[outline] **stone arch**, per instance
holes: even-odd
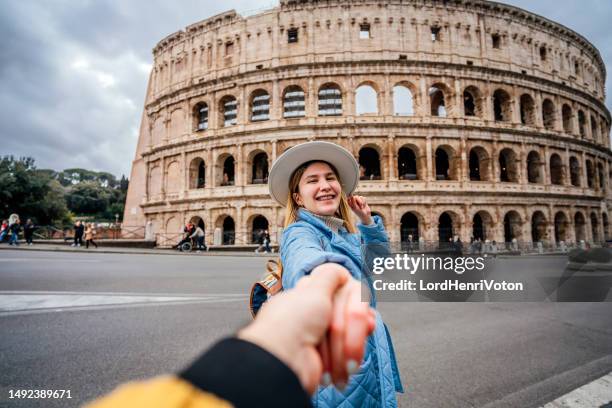
[[[414,107],[415,105],[413,88],[404,83],[398,83],[393,88],[393,111],[395,116],[410,116],[414,115]]]
[[[445,244],[449,242],[450,239],[454,239],[454,235],[460,235],[461,228],[461,223],[459,215],[453,211],[444,211],[439,215],[438,220],[438,239],[441,244]]]
[[[269,167],[269,163],[268,156],[266,152],[259,149],[256,149],[249,154],[247,162],[247,166],[248,172],[247,179],[250,184],[266,184],[268,181]]]
[[[185,133],[185,115],[183,109],[177,108],[172,111],[170,115],[170,122],[169,137],[171,140],[177,138],[181,136]]]
[[[419,167],[418,148],[412,145],[403,145],[398,151],[398,178],[402,180],[417,180],[422,178],[422,174]]]
[[[319,89],[318,94],[318,114],[321,116],[335,116],[342,115],[343,103],[343,93],[340,85],[333,82],[324,83]]]
[[[573,115],[572,108],[567,104],[563,104],[562,109],[562,114],[563,126],[564,132],[569,134],[573,133],[574,129],[573,128]]]
[[[565,179],[564,170],[564,166],[561,158],[558,153],[553,153],[550,157],[550,174],[551,184],[560,185],[564,184]]]
[[[439,145],[436,149],[434,153],[435,175],[436,180],[457,180],[457,164],[458,160],[454,149],[448,145]]]
[[[493,94],[493,107],[494,119],[495,121],[510,122],[512,118],[512,101],[509,93],[502,89],[496,89]]]
[[[357,87],[355,91],[355,103],[356,115],[373,114],[378,114],[379,110],[378,105],[378,93],[375,84],[368,82],[364,82]]]
[[[596,118],[592,115],[591,116],[591,135],[593,140],[595,141],[599,141],[600,137],[599,132],[599,130]]]
[[[559,211],[555,213],[554,220],[554,226],[555,242],[558,243],[563,242],[567,242],[569,236],[568,234],[569,230],[568,226],[569,224],[567,215],[563,211]]]
[[[499,159],[499,168],[500,172],[499,177],[500,182],[515,182],[515,183],[519,181],[519,177],[516,152],[509,148],[505,148],[500,151],[498,161]]]
[[[494,233],[493,228],[494,224],[492,216],[488,212],[484,210],[480,210],[473,215],[472,220],[472,237],[475,239],[479,239],[482,241],[494,239]]]
[[[182,224],[178,218],[179,217],[172,216],[166,220],[165,229],[166,234],[171,235],[175,235],[173,234],[179,235],[183,232],[183,228]],[[168,238],[172,240],[174,239],[172,238]]]
[[[294,118],[304,117],[306,112],[305,93],[301,87],[297,85],[289,85],[284,89],[283,94],[283,118],[289,119]]]
[[[234,158],[231,154],[227,153],[223,153],[218,156],[215,166],[215,186],[226,186],[235,185],[235,162]]]
[[[569,161],[570,177],[570,181],[573,186],[580,187],[581,183],[581,170],[580,166],[579,161],[575,156],[571,156]]]
[[[259,88],[253,91],[250,96],[249,101],[249,116],[251,121],[253,122],[269,120],[270,118],[270,114],[271,98],[269,93],[264,89]]]
[[[270,225],[268,219],[264,216],[260,214],[254,214],[250,216],[247,222],[247,235],[249,238],[249,242],[253,244],[257,244],[261,233],[266,230],[269,230]]]
[[[586,117],[585,113],[581,110],[579,110],[578,113],[578,119],[579,133],[581,138],[585,138],[586,136]]]
[[[544,164],[541,160],[540,155],[537,151],[530,151],[527,157],[527,167],[528,183],[544,183],[543,164]]]
[[[595,169],[593,165],[593,163],[590,159],[586,159],[586,167],[587,183],[589,188],[594,188],[595,173]]]
[[[556,110],[554,104],[550,99],[546,98],[542,103],[542,112],[543,124],[545,128],[550,130],[554,130],[556,122]]]
[[[547,221],[545,216],[542,211],[536,210],[538,211],[533,212],[531,218],[531,234],[532,242],[537,243],[535,242],[540,242],[546,240],[547,236]]]
[[[482,93],[476,86],[470,85],[464,89],[463,94],[463,102],[464,116],[469,117],[476,117],[483,118],[483,98]]]
[[[586,228],[586,220],[582,212],[578,211],[574,214],[574,224],[575,236],[576,242],[587,241]]]
[[[595,212],[591,212],[590,216],[591,228],[592,232],[593,242],[597,243],[600,242],[599,229],[599,223],[597,215]]]
[[[438,82],[433,84],[429,89],[428,93],[429,97],[430,107],[430,112],[431,116],[440,117],[447,117],[450,111],[452,104],[451,97],[452,99],[452,92],[449,86],[443,83]]]
[[[533,97],[529,94],[526,93],[521,95],[520,100],[520,110],[521,122],[523,125],[534,126],[536,122],[536,114],[535,103]]]
[[[165,134],[165,121],[162,116],[158,116],[154,121],[151,130],[151,143],[153,146],[161,144],[164,138]]]
[[[358,160],[360,168],[360,180],[381,180],[381,161],[380,159],[381,155],[377,147],[372,145],[365,145],[359,149],[359,158]]]
[[[189,189],[197,189],[204,188],[206,183],[206,168],[205,161],[199,157],[195,157],[191,162],[189,168]]]
[[[234,220],[230,215],[224,214],[218,217],[215,223],[215,227],[221,229],[221,241],[222,245],[234,245],[236,236],[236,228]]]
[[[489,154],[485,148],[481,146],[475,146],[470,149],[468,161],[469,161],[469,175],[470,181],[491,181],[490,167],[491,163]]]
[[[209,105],[205,102],[202,101],[195,104],[192,111],[192,115],[193,121],[192,128],[196,131],[200,131],[207,130],[209,126]]]
[[[423,235],[421,231],[423,223],[423,217],[418,213],[414,211],[406,211],[402,216],[400,222],[400,239],[404,247],[404,243],[408,243],[410,238],[414,242],[418,242],[419,238]]]
[[[503,225],[504,223],[504,242],[512,242],[514,238],[519,242],[522,238],[522,221],[520,216],[517,211],[512,210],[507,212],[504,216]]]
[[[151,168],[149,175],[149,193],[154,199],[161,194],[162,190],[162,172],[160,166],[155,166]]]
[[[238,110],[238,105],[236,97],[232,95],[224,95],[219,101],[219,123],[223,125],[220,127],[227,127],[232,126],[237,124]]]
[[[174,160],[169,163],[166,168],[166,182],[165,191],[168,193],[176,193],[179,191],[181,183],[180,182],[180,168],[178,160]]]

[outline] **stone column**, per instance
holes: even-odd
[[[397,180],[397,176],[396,172],[397,166],[397,159],[395,141],[395,135],[392,133],[387,136],[387,180]]]
[[[245,165],[243,155],[243,144],[239,143],[237,146],[237,157],[235,163],[235,186],[245,186],[245,176],[244,171]]]
[[[544,148],[544,167],[543,165],[544,171],[544,184],[547,185],[552,185],[551,180],[549,168],[549,159],[550,161],[549,148],[547,144]]]
[[[426,138],[426,152],[427,172],[425,177],[425,181],[430,182],[435,180],[435,178],[433,172],[433,157],[431,135],[427,135]]]
[[[181,151],[180,159],[181,167],[180,165],[181,173],[181,183],[179,195],[182,198],[184,198],[187,192],[189,185],[189,165],[186,161],[186,156],[185,151]]]
[[[206,151],[206,157],[207,157],[205,165],[205,178],[206,176],[205,184],[205,188],[212,188],[215,184],[214,176],[215,176],[214,172],[214,168],[215,168],[212,150],[210,147]]]

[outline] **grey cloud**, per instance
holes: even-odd
[[[230,0],[223,2],[200,0],[184,0],[180,2],[132,0],[128,1],[112,0],[7,0],[2,3],[3,10],[0,14],[0,37],[3,41],[0,51],[0,147],[0,154],[29,155],[35,157],[39,166],[60,169],[78,166],[128,175],[134,153],[148,75],[141,67],[151,64],[151,49],[160,39],[195,22],[233,8],[239,11],[271,7],[276,3],[271,0],[261,1]],[[540,14],[566,25],[585,36],[599,48],[605,61],[612,61],[612,40],[606,16],[612,15],[612,3],[605,0],[593,0],[586,2],[541,0],[537,2],[522,0],[508,0],[507,2]]]

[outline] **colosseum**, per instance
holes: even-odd
[[[253,242],[258,231],[268,227],[275,244],[281,231],[285,211],[268,197],[267,174],[276,157],[293,145],[311,140],[328,140],[350,149],[363,167],[358,193],[367,196],[372,209],[383,218],[392,241],[440,242],[459,236],[464,243],[474,238],[529,247],[538,242],[552,248],[584,242],[600,243],[609,238],[610,174],[610,114],[605,105],[605,67],[599,51],[583,36],[557,23],[519,8],[483,0],[281,0],[277,7],[247,16],[229,11],[190,25],[156,44],[124,217],[124,226],[147,226],[147,235],[166,247],[178,241],[184,222],[191,220],[205,228],[207,244],[244,246]]]

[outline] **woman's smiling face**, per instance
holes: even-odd
[[[323,162],[315,162],[308,166],[302,175],[299,182],[298,191],[294,196],[296,203],[315,214],[329,216],[334,216],[340,204],[341,196],[341,185],[335,173],[329,165]]]

